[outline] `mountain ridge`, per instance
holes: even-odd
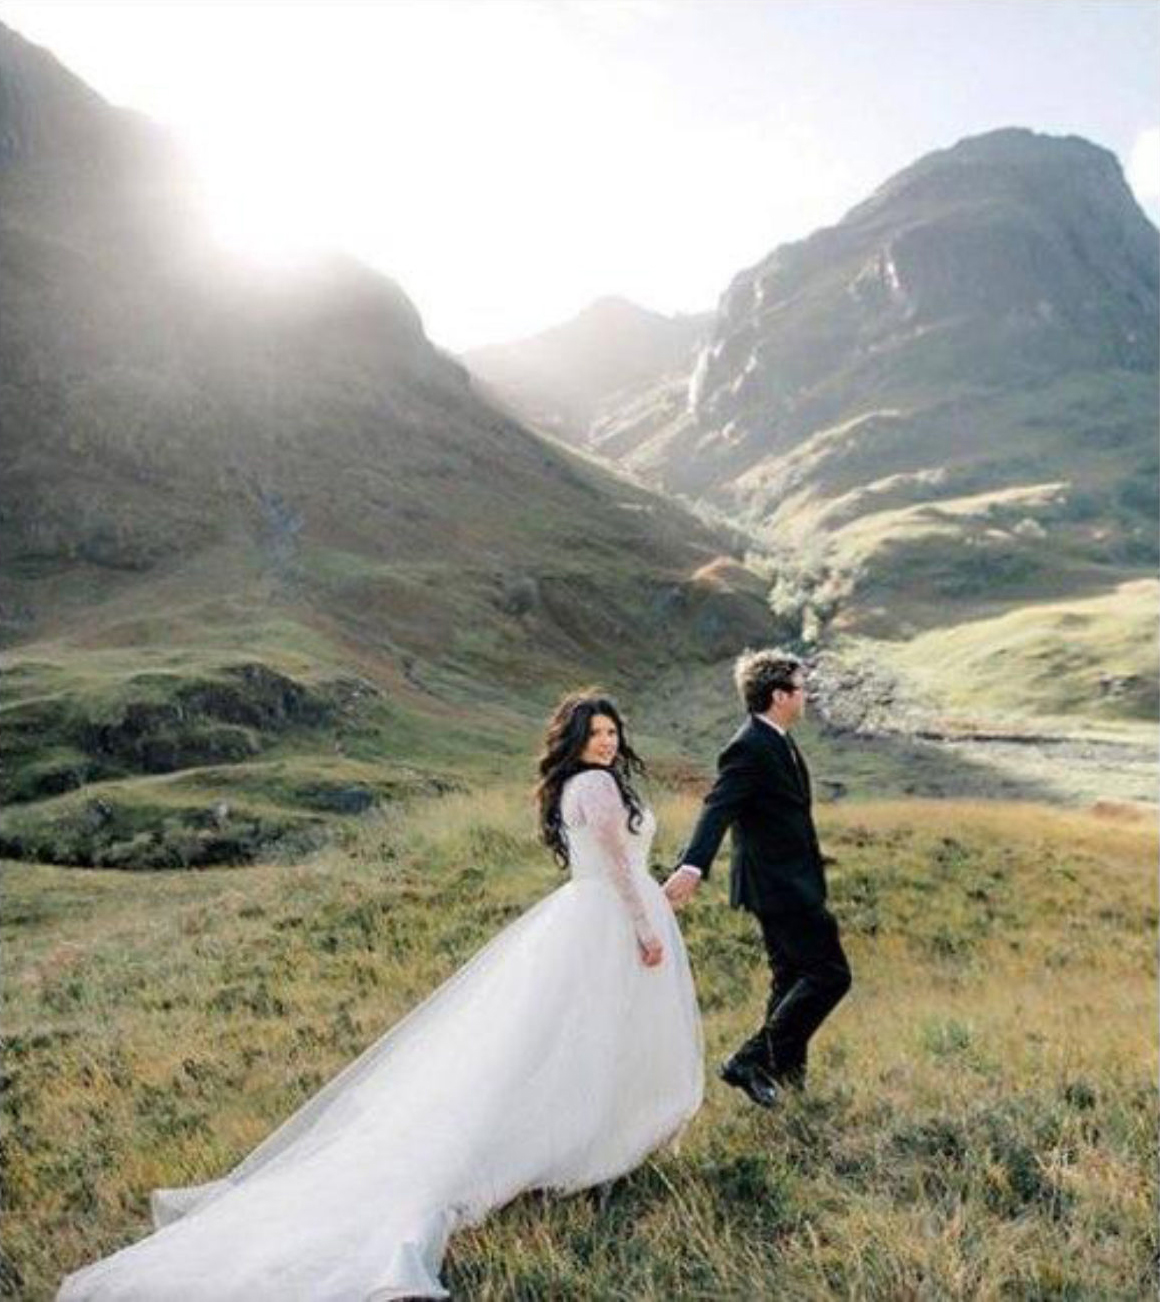
[[[1156,448],[1160,275],[1156,229],[1138,207],[1114,154],[1079,137],[1055,137],[1016,126],[965,139],[922,157],[887,179],[834,224],[776,249],[730,278],[697,361],[609,404],[588,432],[591,451],[750,533],[762,550],[780,635],[808,645],[868,637],[887,659],[926,631],[959,626],[973,646],[991,628],[1029,701],[1049,699],[1038,684],[1045,655],[1074,690],[1075,709],[1150,719],[1154,702],[1155,640],[1130,653],[1119,642],[1107,677],[1131,684],[1116,697],[1090,699],[1099,637],[1088,631],[1079,658],[1048,651],[1062,626],[1058,603],[1073,600],[1084,626],[1124,602],[1124,620],[1140,629],[1155,606],[1160,467]],[[987,691],[981,657],[970,658],[971,690]]]
[[[0,294],[6,307],[0,361],[4,472],[0,480],[0,620],[9,693],[3,707],[4,797],[19,804],[6,852],[132,866],[250,857],[281,834],[315,834],[299,803],[310,782],[275,779],[276,763],[309,764],[365,788],[368,764],[459,770],[486,763],[482,751],[506,753],[562,687],[599,676],[621,685],[657,664],[711,661],[768,626],[759,584],[736,564],[718,565],[737,540],[533,432],[477,396],[465,367],[428,341],[418,311],[395,281],[336,254],[289,274],[255,270],[218,250],[202,220],[181,159],[139,122],[86,93],[44,53],[0,27],[0,135],[14,143],[0,172]],[[105,161],[78,175],[71,162],[93,137],[107,141]],[[211,812],[221,802],[239,811],[245,835],[222,834]],[[37,143],[75,127],[76,138]]]
[[[647,481],[715,508],[765,539],[791,568],[804,565],[793,549],[825,554],[814,570],[841,571],[847,615],[884,630],[871,589],[895,606],[904,575],[924,598],[910,601],[902,626],[911,626],[925,599],[927,620],[941,617],[945,598],[971,586],[963,570],[990,565],[998,596],[1018,597],[1020,581],[1115,585],[1155,561],[1151,527],[1157,474],[1154,441],[1159,281],[1156,232],[1131,195],[1114,154],[1090,143],[1011,127],[964,140],[924,157],[887,180],[836,224],[775,250],[730,280],[695,366],[604,414],[592,446]],[[854,548],[854,526],[881,545]],[[1036,501],[1032,489],[1050,481],[1059,488]],[[1051,533],[1055,552],[1038,542],[1036,532]],[[969,528],[961,504],[978,503]],[[948,548],[974,548],[957,562]],[[886,514],[911,509],[907,521]]]

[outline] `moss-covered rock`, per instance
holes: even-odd
[[[237,763],[250,759],[290,733],[309,733],[349,719],[362,703],[380,703],[380,694],[369,684],[346,679],[318,685],[303,683],[260,662],[219,665],[199,673],[155,672],[128,673],[123,679],[58,684],[47,694],[36,694],[36,682],[21,685],[21,697],[2,710],[0,797],[8,803],[39,800],[108,778],[173,772],[194,766]]]
[[[262,811],[223,804],[177,806],[126,797],[74,795],[7,812],[0,824],[0,855],[66,865],[139,869],[188,868],[222,864],[240,864],[282,853],[302,854],[321,845],[326,837],[326,822],[319,817]]]

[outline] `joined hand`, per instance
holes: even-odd
[[[665,882],[662,889],[673,908],[679,908],[691,898],[700,883],[701,878],[699,873],[681,866],[676,869]]]

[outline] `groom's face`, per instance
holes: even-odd
[[[771,712],[775,720],[783,727],[790,727],[801,718],[805,710],[806,696],[804,677],[799,671],[794,673],[788,690],[775,689],[773,696],[773,707]]]

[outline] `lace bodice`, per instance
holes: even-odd
[[[645,808],[639,827],[635,833],[627,829],[628,814],[615,780],[609,772],[593,768],[577,774],[565,783],[561,799],[561,813],[570,854],[570,866],[573,878],[603,880],[614,888],[624,903],[638,937],[646,942],[655,936],[644,897],[650,879],[647,870],[649,852],[656,828],[655,819],[650,809]]]

